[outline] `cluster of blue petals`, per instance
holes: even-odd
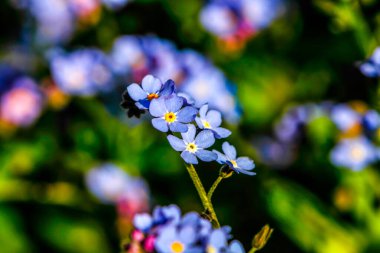
[[[130,244],[146,252],[171,253],[185,253],[189,252],[194,253],[209,252],[244,253],[245,251],[240,242],[236,240],[229,242],[232,237],[230,233],[231,228],[227,226],[217,229],[212,229],[212,224],[207,220],[202,218],[198,213],[191,212],[181,216],[181,212],[179,208],[173,204],[169,206],[155,208],[152,215],[146,213],[142,214],[137,214],[134,218],[133,224],[135,229],[134,235],[139,234],[139,236],[133,236]]]

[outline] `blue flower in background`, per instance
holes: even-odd
[[[215,141],[214,134],[209,130],[202,130],[196,137],[196,130],[195,126],[190,124],[186,133],[181,133],[183,139],[170,135],[167,137],[170,144],[174,150],[182,152],[181,156],[185,161],[186,163],[193,164],[198,164],[197,156],[201,160],[207,162],[214,161],[218,156],[214,153],[205,149],[213,145]]]
[[[168,206],[160,207],[156,207],[153,211],[153,221],[155,225],[166,224],[178,224],[180,220],[181,216],[181,211],[178,206],[174,205],[170,205]]]
[[[51,65],[51,70],[53,78],[56,83],[61,90],[69,94],[83,96],[89,96],[97,94],[99,92],[107,92],[113,89],[113,76],[108,59],[102,51],[94,49],[81,49],[68,54],[56,53],[52,58],[50,63]]]
[[[142,85],[141,86],[135,83],[132,84],[127,87],[127,90],[131,98],[136,101],[136,106],[140,109],[148,109],[150,104],[152,100],[157,98],[171,95],[174,92],[175,86],[174,82],[171,80],[169,80],[164,84],[157,78],[151,75],[146,75],[142,81]]]
[[[228,137],[231,133],[229,130],[221,127],[220,126],[222,122],[221,114],[219,111],[213,110],[208,111],[208,104],[204,105],[200,108],[199,113],[200,117],[196,117],[195,119],[197,124],[200,129],[208,129],[212,131],[217,139],[224,138]]]
[[[339,142],[333,149],[330,154],[330,160],[334,165],[339,166],[346,167],[354,171],[357,171],[361,170],[370,164],[378,160],[379,150],[366,138],[360,135],[360,137],[349,139],[344,139]]]
[[[235,240],[230,243],[229,248],[227,252],[230,253],[245,253],[244,247],[242,245],[239,241]]]
[[[331,118],[332,120],[340,130],[344,131],[348,130],[356,124],[360,122],[360,117],[359,113],[354,110],[349,106],[345,104],[338,104],[332,109],[331,114]]]
[[[227,237],[225,232],[221,229],[215,229],[217,230],[213,230],[209,237],[209,239],[207,243],[206,250],[207,253],[216,253],[225,252],[225,251],[227,247]]]
[[[130,0],[101,0],[104,5],[113,10],[116,10],[121,8],[126,5],[129,1]]]
[[[150,229],[153,224],[153,220],[151,216],[152,215],[150,215],[146,213],[141,213],[143,214],[136,214],[133,219],[133,225],[138,229],[144,232],[146,232]]]
[[[242,172],[241,173],[249,175],[253,175],[257,174],[249,171],[253,169],[254,169],[255,165],[253,161],[247,157],[242,157],[236,158],[236,151],[235,147],[231,145],[227,142],[223,142],[222,148],[225,154],[222,154],[221,152],[214,150],[212,151],[218,156],[217,158],[217,162],[221,164],[225,164],[229,165],[231,169],[238,173]]]
[[[370,77],[379,77],[380,75],[380,48],[376,48],[372,56],[367,60],[362,63],[359,68],[360,68],[360,70],[365,76]]]
[[[184,99],[173,94],[168,97],[161,97],[157,99],[152,100],[149,107],[149,111],[152,116],[155,117],[152,121],[153,126],[160,131],[164,132],[168,132],[169,130],[173,132],[185,132],[189,130],[187,124],[193,121],[198,111],[197,109],[191,106],[182,107],[184,103]]]
[[[172,253],[199,252],[199,253],[203,252],[201,249],[196,247],[195,244],[197,237],[196,230],[191,226],[184,226],[178,229],[176,226],[171,225],[163,228],[156,240],[155,244],[156,248],[159,253]]]

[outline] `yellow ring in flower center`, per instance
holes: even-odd
[[[210,245],[208,246],[207,247],[206,252],[209,253],[216,253],[217,252],[216,248]]]
[[[184,250],[184,245],[182,243],[178,241],[174,241],[171,245],[170,247],[172,252],[175,253],[182,253]]]
[[[202,121],[204,128],[210,129],[211,127],[210,123],[208,121],[204,120]]]
[[[169,123],[172,123],[176,121],[176,114],[172,112],[169,112],[165,114],[164,117],[165,121]]]
[[[196,144],[194,143],[188,143],[186,147],[186,150],[191,153],[195,153],[198,149]]]
[[[148,94],[147,98],[150,102],[152,99],[155,99],[159,97],[159,95],[155,93],[150,93],[152,94]]]
[[[234,168],[237,168],[238,166],[236,161],[234,160],[230,160],[230,161]]]

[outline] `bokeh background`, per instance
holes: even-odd
[[[240,174],[224,180],[214,195],[213,202],[221,223],[232,227],[232,232],[248,249],[253,236],[267,222],[276,230],[263,252],[312,252],[335,253],[380,252],[380,185],[379,155],[380,133],[379,98],[377,73],[380,56],[373,54],[380,40],[380,6],[376,0],[315,0],[311,1],[273,0],[206,1],[196,0],[2,0],[0,7],[0,251],[5,253],[32,252],[71,252],[90,253],[120,252],[134,213],[149,210],[156,205],[178,204],[184,212],[203,210],[180,156],[168,145],[165,135],[153,129],[147,117],[128,118],[120,106],[122,92],[127,84],[139,82],[146,73],[156,75],[164,81],[169,78],[175,80],[179,90],[189,93],[200,105],[206,102],[223,113],[226,127],[233,131],[228,141],[236,146],[239,154],[253,157],[257,176],[251,177]],[[219,165],[207,163],[197,167],[205,186],[210,186],[218,174]]]

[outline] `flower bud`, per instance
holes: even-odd
[[[262,249],[266,244],[270,237],[273,231],[273,230],[269,225],[265,225],[260,231],[260,232],[255,235],[253,239],[252,244],[253,249],[258,250]]]

